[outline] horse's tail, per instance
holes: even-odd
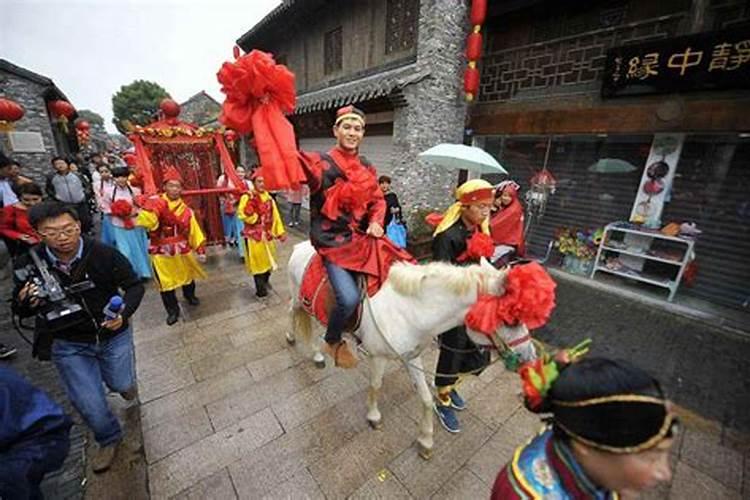
[[[292,307],[291,313],[292,315],[292,325],[295,336],[301,340],[305,346],[310,346],[312,341],[312,325],[311,318],[307,312],[301,307]]]

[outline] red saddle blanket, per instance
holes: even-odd
[[[394,262],[403,261],[416,263],[415,259],[406,251],[396,246],[385,237],[381,238],[374,238],[363,235],[357,234],[349,245],[345,245],[346,252],[342,252],[338,255],[327,254],[330,259],[342,267],[360,274],[366,278],[367,295],[371,297],[380,289],[387,278],[391,266]],[[330,311],[335,303],[335,299],[321,255],[316,253],[309,262],[305,271],[300,288],[299,296],[300,302],[307,313],[315,317],[322,325],[327,325]],[[352,317],[359,317],[358,313]]]

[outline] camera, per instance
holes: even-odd
[[[45,320],[47,330],[51,332],[62,330],[84,321],[93,320],[84,307],[72,298],[77,294],[95,288],[94,283],[89,280],[79,282],[67,287],[63,287],[55,275],[50,271],[46,262],[32,249],[29,253],[33,263],[15,270],[15,277],[19,282],[32,283],[37,286],[37,292],[32,296],[25,299],[37,298],[43,301],[39,315]]]

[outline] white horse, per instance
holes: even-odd
[[[368,411],[366,418],[372,427],[377,428],[381,422],[378,399],[387,359],[404,361],[422,403],[420,434],[417,440],[420,456],[429,459],[433,445],[433,397],[426,381],[421,354],[439,334],[462,324],[469,309],[476,301],[479,292],[500,295],[504,293],[503,285],[506,271],[498,270],[486,263],[462,267],[439,262],[422,265],[397,263],[392,266],[387,279],[380,290],[363,304],[362,319],[357,333],[370,357],[371,376],[367,402]],[[318,339],[313,339],[311,319],[299,302],[299,291],[304,272],[315,251],[307,240],[296,245],[290,258],[288,267],[291,297],[292,331],[286,337],[292,345],[298,336],[315,352],[313,358],[318,366],[324,366],[324,358],[320,352]],[[470,338],[479,345],[513,345],[512,349],[525,361],[536,359],[536,351],[525,326],[521,325],[512,327],[502,326],[495,332],[494,342],[483,334],[468,331]]]

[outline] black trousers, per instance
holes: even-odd
[[[179,313],[179,309],[178,300],[176,294],[176,290],[171,290],[169,291],[161,292],[161,298],[165,308],[168,313]],[[195,297],[195,293],[196,287],[194,281],[182,287],[182,292],[184,297],[187,298]]]
[[[479,349],[468,337],[465,327],[461,326],[444,332],[440,337],[440,351],[436,371],[435,384],[437,388],[455,385],[459,374],[468,373],[478,375],[489,363],[489,351]]]
[[[260,274],[254,274],[253,277],[255,283],[256,291],[256,295],[267,295],[267,290],[268,284],[270,277],[270,271]]]

